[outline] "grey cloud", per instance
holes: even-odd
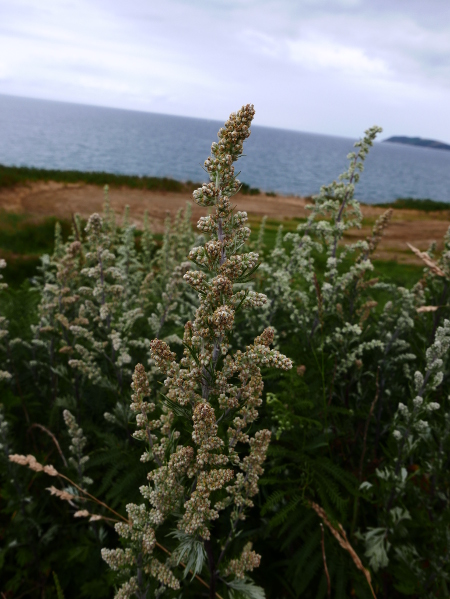
[[[77,0],[67,3],[43,0],[26,16],[33,0],[3,0],[4,9],[0,34],[0,91],[134,108],[219,119],[242,103],[253,100],[257,105],[257,119],[262,124],[335,134],[356,136],[374,121],[386,126],[386,132],[418,134],[450,139],[450,118],[450,2],[441,0],[168,0],[162,3],[139,0]]]

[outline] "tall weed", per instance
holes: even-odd
[[[13,290],[3,286],[0,327],[2,409],[0,413],[1,517],[0,581],[4,596],[117,597],[300,597],[446,597],[449,593],[449,462],[450,231],[440,256],[433,245],[425,253],[410,247],[424,262],[423,276],[412,285],[401,285],[380,275],[372,257],[391,216],[387,210],[366,240],[345,245],[344,232],[361,224],[361,211],[354,194],[364,161],[379,129],[370,128],[349,157],[349,170],[312,200],[309,218],[292,231],[279,230],[274,247],[264,247],[264,220],[257,238],[250,245],[246,213],[233,211],[230,198],[241,188],[232,170],[248,134],[254,108],[245,106],[227,122],[204,165],[211,179],[194,193],[194,201],[211,211],[199,221],[200,236],[193,233],[189,208],[167,223],[161,245],[154,239],[147,220],[138,238],[126,212],[119,225],[105,195],[104,215],[93,214],[85,225],[77,216],[69,233],[56,226],[53,254],[44,256],[32,283]]]

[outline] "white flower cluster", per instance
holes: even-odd
[[[253,569],[259,567],[261,558],[257,553],[252,550],[252,543],[247,543],[244,547],[240,557],[237,559],[230,560],[224,573],[227,575],[233,574],[238,579],[243,579],[248,571],[253,571]]]
[[[273,329],[268,328],[244,351],[231,352],[228,337],[233,328],[237,310],[262,306],[267,299],[264,295],[248,289],[235,289],[236,285],[250,276],[258,264],[258,255],[253,252],[238,254],[238,250],[251,234],[246,226],[247,214],[243,212],[234,213],[229,197],[238,191],[240,185],[234,175],[233,162],[241,155],[243,142],[250,133],[249,127],[254,114],[253,106],[248,105],[232,116],[219,133],[219,143],[213,144],[211,157],[204,163],[212,181],[193,193],[194,201],[202,206],[213,206],[215,211],[199,220],[199,230],[210,235],[210,240],[192,249],[188,256],[201,270],[187,270],[183,279],[198,293],[199,303],[194,320],[186,322],[183,342],[184,355],[180,362],[164,340],[156,339],[150,343],[151,357],[158,370],[165,375],[162,399],[157,406],[158,417],[152,420],[148,417],[156,409],[155,403],[143,400],[151,394],[144,366],[138,365],[133,376],[133,394],[131,408],[136,414],[138,429],[134,435],[149,445],[143,459],[153,459],[157,466],[148,475],[149,485],[141,487],[142,496],[151,504],[149,510],[142,507],[141,522],[147,522],[153,530],[178,514],[177,528],[185,535],[202,539],[209,554],[220,549],[211,535],[212,524],[228,506],[232,507],[230,535],[234,534],[238,522],[245,518],[245,508],[253,505],[251,499],[258,491],[258,483],[270,438],[270,432],[265,430],[249,435],[249,425],[257,419],[263,386],[260,366],[271,366],[286,370],[292,367],[292,361],[269,347],[273,340]],[[230,563],[223,575],[242,577],[242,573],[259,565],[259,557],[246,546],[240,558]],[[138,568],[136,551],[140,551],[141,571],[155,575],[153,553],[147,567],[142,550],[134,548],[130,558]],[[175,427],[176,415],[191,423],[192,432],[189,440]],[[224,554],[223,550],[209,574],[215,581]],[[107,553],[104,557],[113,564],[117,554]],[[169,582],[159,578],[162,584],[174,588]],[[126,554],[119,553],[120,561]]]

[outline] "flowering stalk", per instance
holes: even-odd
[[[71,442],[69,448],[72,455],[69,459],[69,463],[74,467],[77,473],[80,484],[88,485],[93,483],[92,479],[84,475],[85,465],[89,459],[89,455],[83,455],[83,451],[87,443],[87,439],[84,435],[82,428],[78,425],[76,420],[70,411],[66,409],[63,413],[64,420],[67,427]]]
[[[184,336],[184,354],[180,362],[165,342],[158,339],[151,341],[151,355],[157,367],[166,377],[160,401],[145,401],[151,394],[147,375],[142,365],[137,365],[133,378],[132,409],[135,413],[139,430],[133,435],[149,445],[141,460],[154,462],[157,467],[148,474],[149,484],[139,489],[151,508],[129,504],[127,508],[131,525],[118,524],[116,528],[121,537],[129,541],[126,550],[103,550],[103,556],[113,569],[124,571],[128,578],[116,597],[145,597],[151,588],[157,597],[167,588],[180,589],[180,582],[172,570],[177,561],[172,558],[162,563],[155,554],[156,529],[164,524],[176,525],[175,537],[183,541],[173,555],[198,552],[194,573],[201,572],[206,559],[209,573],[210,598],[216,597],[219,580],[232,588],[239,580],[240,590],[247,582],[246,573],[259,565],[261,559],[248,542],[238,557],[229,560],[228,551],[235,538],[239,522],[245,519],[246,508],[252,507],[270,439],[270,430],[261,430],[251,435],[249,427],[257,420],[263,387],[260,366],[272,366],[285,370],[292,368],[291,360],[269,347],[273,339],[273,328],[265,329],[245,351],[231,351],[231,337],[236,311],[261,306],[267,301],[265,295],[246,289],[235,290],[235,284],[246,282],[258,266],[258,254],[238,252],[250,235],[245,212],[234,212],[230,199],[241,187],[234,174],[233,162],[240,157],[254,113],[253,105],[246,105],[229,119],[218,135],[219,141],[212,145],[211,155],[204,163],[211,180],[193,193],[197,205],[213,207],[213,212],[199,221],[198,228],[211,237],[204,245],[192,249],[188,257],[200,268],[186,272],[184,279],[199,295],[200,304],[193,320],[186,322]],[[222,539],[214,537],[213,524],[220,517],[223,526],[228,522],[228,534]]]

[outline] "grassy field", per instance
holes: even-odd
[[[12,287],[17,288],[25,281],[36,275],[41,255],[52,253],[54,244],[54,230],[57,219],[53,217],[37,221],[28,215],[1,212],[0,217],[0,256],[6,260],[8,266],[2,273],[6,282]],[[394,280],[399,284],[405,286],[413,285],[420,277],[423,267],[412,264],[400,264],[394,261],[374,260],[375,271],[373,275],[386,280]],[[306,219],[295,218],[281,221],[273,219],[267,219],[265,227],[264,242],[264,251],[267,252],[273,249],[279,227],[283,226],[283,232],[295,231],[299,223]],[[258,237],[261,222],[260,218],[250,217],[250,224],[252,234],[249,242],[255,243]],[[70,234],[71,226],[70,221],[60,220],[64,239]],[[155,234],[156,243],[161,243],[162,234]],[[140,232],[136,230],[136,236],[139,241]]]

